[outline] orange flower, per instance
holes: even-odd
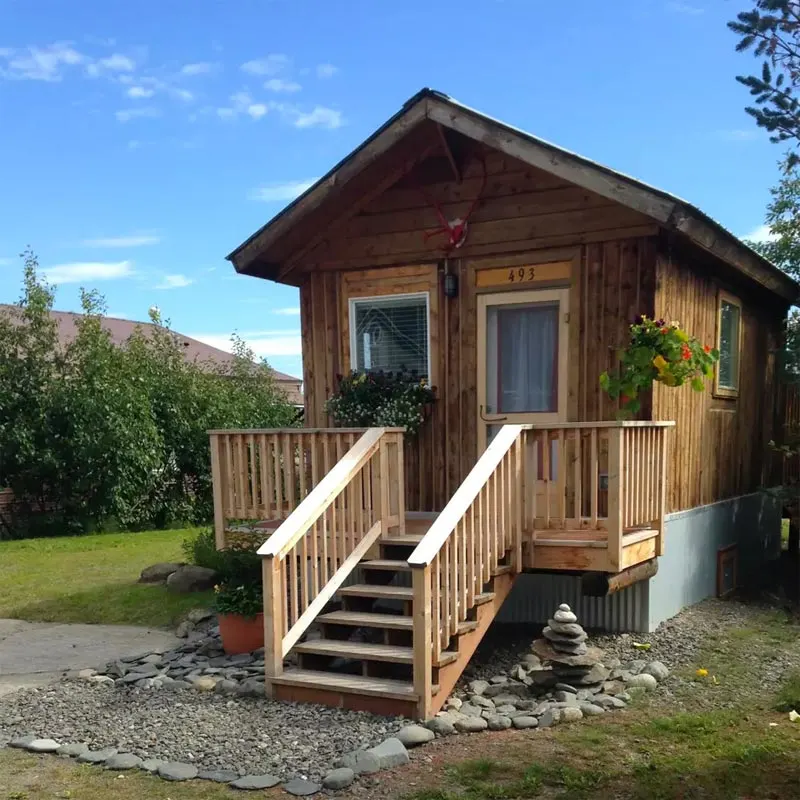
[[[711,349],[712,348],[708,345],[704,345],[704,349],[703,347],[705,353],[710,353]]]
[[[661,328],[660,332],[665,335],[669,332],[669,328],[667,327],[663,327],[664,328]]]
[[[685,360],[689,360],[691,357],[691,352],[689,347],[685,344],[684,343],[682,350],[682,359]]]

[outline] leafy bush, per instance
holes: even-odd
[[[183,549],[187,561],[200,566],[215,570],[218,574],[220,584],[240,584],[261,586],[262,578],[261,559],[253,548],[231,547],[221,550],[216,549],[213,529],[208,528],[201,531],[192,539],[184,540]]]
[[[140,529],[208,521],[212,508],[208,429],[232,427],[284,427],[291,424],[295,412],[277,388],[265,363],[256,363],[242,341],[234,339],[235,360],[228,365],[190,363],[185,358],[181,341],[154,312],[150,316],[156,327],[137,331],[122,348],[115,345],[100,319],[105,310],[103,299],[94,292],[81,292],[83,315],[76,318],[75,339],[62,346],[51,312],[54,300],[53,289],[37,275],[36,257],[28,250],[25,259],[22,299],[11,313],[0,313],[0,487],[10,487],[19,503],[12,520],[0,520],[0,538],[83,532],[104,528]]]
[[[426,381],[411,373],[395,372],[354,372],[347,376],[337,376],[338,390],[326,403],[326,409],[339,427],[403,427],[409,435],[415,435],[425,421],[427,411],[435,400],[435,388],[429,386]]]
[[[215,587],[215,597],[214,606],[217,613],[222,614],[236,614],[251,619],[263,611],[263,595],[261,586],[228,584],[223,584]]]

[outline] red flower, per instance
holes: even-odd
[[[685,343],[682,348],[682,352],[681,356],[683,360],[689,360],[691,357],[691,353],[690,348]]]
[[[704,352],[708,354],[711,350],[711,347],[708,345],[704,345]]]
[[[667,327],[662,327],[660,333],[666,335],[668,332],[669,334],[669,328]]]

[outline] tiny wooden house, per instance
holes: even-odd
[[[424,89],[352,153],[230,255],[237,272],[300,287],[306,427],[326,431],[331,427],[324,405],[348,371],[414,369],[437,388],[437,401],[420,433],[400,447],[388,432],[394,456],[362,456],[360,482],[339,508],[340,522],[379,506],[373,494],[390,469],[401,496],[385,497],[378,542],[390,535],[416,550],[402,554],[414,577],[407,596],[430,613],[414,619],[410,705],[422,716],[436,708],[430,675],[447,690],[510,589],[512,578],[523,571],[615,574],[651,563],[634,577],[652,577],[642,627],[706,595],[716,578],[716,551],[740,543],[749,562],[773,549],[777,531],[747,537],[747,519],[777,526],[777,512],[757,492],[780,481],[767,445],[778,429],[776,356],[788,307],[798,296],[798,285],[695,207],[675,197],[466,108],[440,93]],[[300,465],[292,497],[308,497],[357,439],[331,441],[329,431],[270,442],[261,433],[215,434],[217,527],[236,516],[285,520],[262,550],[273,562],[296,559],[292,593],[306,562],[329,561],[319,550],[331,535],[322,510],[305,529],[316,532],[299,555],[294,501],[281,503],[288,484],[277,475],[290,461]],[[632,320],[640,314],[679,321],[688,332],[722,352],[714,379],[702,393],[656,385],[632,424],[615,423],[618,405],[600,389],[600,374],[613,367]],[[333,689],[314,678],[276,678],[273,684],[294,700],[344,698],[403,694],[397,687],[340,686]],[[325,583],[316,578],[293,612],[289,601],[273,650],[285,653],[298,639],[291,633]],[[249,466],[239,479],[220,477],[242,451]],[[382,594],[362,590],[360,613],[369,613],[365,600]],[[491,580],[492,601],[475,602]],[[433,663],[422,654],[422,642],[432,646]],[[264,568],[267,581],[286,580]],[[669,562],[672,525],[677,545]],[[414,525],[419,536],[404,543]]]

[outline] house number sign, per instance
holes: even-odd
[[[570,279],[571,262],[554,262],[531,265],[525,265],[478,270],[476,274],[476,287],[513,286],[521,286],[533,284],[540,282],[549,282]]]

